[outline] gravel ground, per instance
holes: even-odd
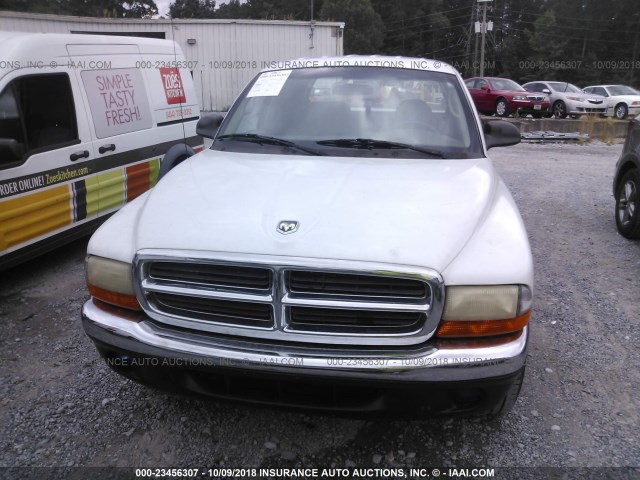
[[[74,466],[263,468],[268,467],[464,467],[636,467],[640,465],[640,352],[640,243],[626,240],[617,234],[613,215],[612,174],[622,146],[596,143],[585,145],[525,144],[492,151],[492,156],[521,209],[531,241],[536,268],[536,293],[528,369],[521,395],[512,412],[501,420],[451,419],[403,421],[346,418],[309,413],[298,413],[183,397],[147,389],[110,372],[82,330],[79,319],[80,307],[87,297],[83,275],[84,239],[2,274],[0,281],[0,317],[3,331],[0,340],[0,425],[0,467],[70,467]],[[596,471],[598,478],[640,478],[640,469],[632,472],[563,469],[564,478],[585,478]],[[504,474],[506,478],[550,478],[552,471],[523,470]],[[47,470],[38,472],[38,478],[70,475],[75,471]],[[0,475],[9,478],[34,471],[0,469]]]

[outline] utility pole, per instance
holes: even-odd
[[[314,49],[314,31],[315,27],[314,12],[314,0],[310,0],[310,31],[309,35],[310,43],[310,50]]]
[[[471,37],[473,34],[473,20],[476,9],[475,5],[471,7],[471,20],[469,20],[469,35],[467,38],[467,46],[465,58],[465,62],[469,62],[469,58],[471,55]],[[471,63],[467,63],[467,67],[465,72],[465,77],[471,76],[475,76],[476,72],[470,69],[473,68],[473,62]]]
[[[477,68],[478,66],[478,37],[480,22],[476,21],[474,25],[475,25],[475,34],[476,32],[475,39],[474,51],[473,62],[473,76],[477,76],[478,74]],[[479,13],[479,9],[475,7],[476,13],[477,16]]]
[[[478,0],[478,3],[483,3],[483,16],[482,21],[480,25],[481,37],[481,45],[480,68],[480,77],[484,76],[485,52],[485,38],[488,26],[486,18],[487,10],[487,4],[493,0]],[[492,22],[490,22],[490,29],[492,29]]]

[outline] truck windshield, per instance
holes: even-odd
[[[253,153],[277,153],[328,155],[333,156],[403,156],[431,158],[470,158],[483,156],[476,120],[456,76],[446,73],[396,68],[343,66],[292,69],[264,72],[258,75],[237,100],[223,124],[213,145],[213,149],[232,151],[249,151]]]

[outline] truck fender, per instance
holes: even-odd
[[[173,145],[166,153],[162,159],[158,176],[158,181],[173,168],[187,158],[195,154],[195,151],[188,145],[180,142],[179,144]]]

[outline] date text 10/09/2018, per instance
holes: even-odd
[[[464,478],[495,478],[495,470],[491,468],[449,468],[445,469],[431,468],[259,468],[211,468],[207,469],[193,468],[142,468],[135,470],[135,478],[210,478],[223,479],[246,478],[285,478],[289,479],[306,478],[404,478],[412,479],[425,478],[437,478],[441,476]]]
[[[640,60],[630,61],[632,60],[597,60],[589,62],[584,62],[581,60],[525,60],[518,63],[519,69],[532,70],[578,70],[582,69],[601,70],[636,70],[640,69]]]
[[[479,357],[475,358],[469,357],[447,358],[434,358],[417,357],[413,358],[403,358],[393,362],[394,366],[413,367],[459,366],[495,365],[499,360],[498,359]],[[383,358],[326,358],[327,365],[332,366],[367,366],[374,367],[378,366],[382,367],[391,365],[391,360]]]

